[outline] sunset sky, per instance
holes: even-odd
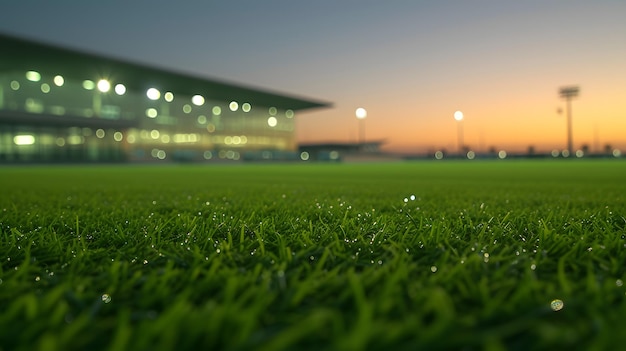
[[[491,148],[523,151],[533,144],[538,151],[566,148],[565,105],[558,92],[560,86],[575,85],[580,86],[580,96],[572,101],[574,148],[587,144],[594,150],[608,144],[626,151],[626,0],[524,0],[455,0],[451,1],[399,0],[382,1],[366,0],[273,0],[175,1],[153,0],[66,1],[22,0],[4,3],[0,12],[0,32],[232,82],[333,103],[333,108],[306,111],[298,114],[297,131],[299,142],[356,141],[358,137],[358,121],[355,116],[355,108],[366,108],[365,131],[367,140],[386,140],[385,149],[390,151],[423,152],[444,148],[455,151],[457,144],[457,123],[452,116],[457,109],[464,112],[463,133],[466,144],[479,151]]]

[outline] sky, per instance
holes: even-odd
[[[460,131],[466,145],[479,152],[492,148],[514,151],[564,149],[567,145],[567,123],[565,101],[559,97],[559,87],[578,85],[581,94],[571,101],[574,148],[587,144],[593,152],[608,145],[626,150],[626,1],[620,0],[388,0],[183,0],[179,1],[149,0],[68,1],[24,0],[3,3],[0,13],[0,32],[230,82],[332,103],[332,108],[307,110],[297,114],[297,135],[299,142],[357,142],[362,127],[367,141],[384,141],[384,149],[392,152],[417,153],[457,149]],[[354,111],[361,106],[368,112],[364,121],[357,120]],[[461,128],[452,115],[459,109],[464,115]]]

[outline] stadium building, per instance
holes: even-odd
[[[295,137],[295,114],[302,110],[326,107],[330,104],[227,83],[181,73],[8,36],[0,35],[0,163],[43,162],[194,161],[236,160],[251,159],[286,159],[298,157],[298,147]]]

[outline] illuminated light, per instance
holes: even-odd
[[[212,109],[212,114],[217,116],[221,115],[221,107],[219,106],[214,106]]]
[[[59,115],[64,115],[66,111],[64,106],[51,106],[49,109],[52,114]]]
[[[166,92],[164,95],[164,97],[165,101],[170,102],[172,102],[174,98],[174,96],[172,92]]]
[[[471,160],[475,158],[475,152],[474,152],[470,150],[469,152],[468,150],[466,157],[467,155],[467,158]]]
[[[35,142],[35,137],[32,135],[18,135],[14,136],[13,140],[16,145],[33,145]]]
[[[151,100],[155,101],[159,99],[161,94],[159,90],[155,88],[149,88],[146,92],[146,96]]]
[[[193,104],[197,106],[201,106],[205,103],[205,99],[203,96],[199,95],[194,95],[191,100]]]
[[[331,151],[329,154],[330,159],[333,160],[337,160],[339,157],[339,152],[337,151]]]
[[[105,93],[109,91],[111,87],[111,86],[110,82],[105,79],[100,79],[97,83],[97,87],[99,91]]]
[[[508,156],[507,155],[506,151],[502,150],[498,152],[498,156],[500,159],[504,159]]]
[[[234,153],[233,151],[233,155],[232,159],[235,160],[239,160],[240,158],[240,153],[235,151]]]
[[[158,111],[154,108],[147,108],[145,112],[146,116],[150,118],[156,118],[158,115]]]
[[[251,109],[251,105],[248,103],[243,103],[242,106],[242,111],[245,112],[250,112]]]
[[[173,139],[174,143],[194,143],[198,141],[198,135],[194,133],[185,134],[181,133],[182,134],[174,134]]]
[[[237,102],[233,101],[229,104],[229,109],[234,112],[237,111],[239,106]]]
[[[210,123],[210,124],[207,125],[207,130],[209,133],[213,133],[214,132],[216,128],[215,129],[215,125]]]
[[[582,158],[584,155],[584,151],[582,150],[578,150],[575,152],[575,156],[578,158]]]
[[[155,158],[157,157],[157,155],[158,151],[160,150],[155,148],[151,150],[151,156]]]
[[[135,135],[131,134],[126,136],[128,137],[126,138],[128,143],[131,144],[135,143],[136,142],[136,138]]]
[[[612,151],[612,155],[617,158],[617,157],[621,157],[621,150],[617,149],[615,149]]]
[[[214,154],[210,151],[205,151],[203,154],[204,159],[208,160],[211,159],[212,159],[213,155]]]
[[[64,85],[64,77],[60,75],[56,75],[53,79],[53,81],[55,85],[60,87]]]
[[[11,81],[10,85],[11,89],[15,91],[19,90],[20,86],[19,82],[14,80],[12,81]]]
[[[554,299],[556,300],[552,300],[550,304],[551,309],[556,312],[562,310],[564,306],[564,302],[563,301],[559,299]]]
[[[459,121],[463,120],[464,116],[462,112],[460,111],[456,111],[454,114],[454,119],[458,121]]]
[[[126,93],[126,89],[125,85],[121,84],[116,84],[114,88],[115,93],[120,96],[125,94]]]
[[[151,138],[154,139],[158,139],[160,134],[161,133],[157,130],[152,130],[150,133]]]
[[[289,109],[285,111],[285,116],[288,118],[293,118],[294,116],[294,111],[290,109]]]
[[[191,113],[192,109],[192,108],[189,104],[185,104],[184,106],[183,104],[183,112],[188,114]]]
[[[42,83],[44,84],[41,84],[41,91],[44,93],[49,93],[50,91],[50,85],[46,83]]]
[[[204,124],[208,121],[207,120],[206,116],[202,115],[199,115],[197,119],[197,122],[200,124]]]
[[[561,155],[562,153],[562,156],[566,158],[570,156],[570,154],[569,150],[565,150],[567,149],[563,150],[562,149]]]
[[[248,138],[244,135],[242,135],[241,138],[241,144],[247,144],[248,140]]]
[[[310,156],[308,152],[304,151],[305,152],[301,152],[300,156],[301,160],[305,161],[309,160]]]
[[[41,75],[39,72],[35,71],[27,71],[26,74],[26,79],[32,82],[39,82],[41,79]]]
[[[277,125],[277,121],[276,117],[272,116],[268,118],[267,123],[270,127],[275,127]]]
[[[60,147],[64,146],[65,144],[65,139],[61,137],[59,137],[55,140],[55,144]]]
[[[119,132],[115,132],[113,136],[114,140],[118,142],[122,141],[123,137],[123,134],[122,133],[118,131]]]
[[[70,145],[78,145],[84,143],[84,137],[79,135],[71,135],[67,137],[67,143]]]
[[[40,143],[43,145],[50,146],[48,145],[53,145],[55,141],[55,137],[51,135],[47,134],[42,134],[44,135],[40,135],[39,139],[39,143]]]
[[[235,157],[235,152],[231,150],[228,150],[226,153],[226,158],[229,159],[234,159]]]
[[[82,83],[83,88],[87,90],[91,90],[95,89],[95,85],[96,86],[94,82],[90,80],[84,80]]]
[[[227,146],[228,145],[232,144],[232,138],[231,136],[227,136],[224,138],[224,142]]]
[[[170,142],[170,136],[166,134],[162,134],[160,140],[161,138],[161,142],[166,143],[166,144]]]
[[[240,145],[241,143],[241,137],[239,136],[233,136],[232,141],[233,144],[236,145]]]
[[[164,150],[158,150],[157,154],[157,158],[161,160],[165,159],[166,158],[166,154]]]
[[[105,131],[102,129],[97,129],[96,132],[96,136],[101,139],[104,138],[105,135]]]
[[[218,154],[219,158],[223,159],[226,158],[226,151],[224,150],[220,150]]]
[[[357,118],[359,119],[363,119],[367,117],[367,111],[363,108],[357,108],[355,112]]]
[[[43,112],[44,108],[43,103],[42,105],[41,101],[30,98],[27,98],[25,102],[25,107],[28,112],[39,113]]]
[[[271,116],[272,114],[272,116],[277,114],[277,108],[275,107],[270,107],[268,111]]]
[[[560,153],[557,149],[555,149],[551,151],[552,158],[553,157],[558,157]]]
[[[445,154],[441,151],[436,151],[435,153],[435,157],[438,161],[439,160],[443,159],[444,155]]]

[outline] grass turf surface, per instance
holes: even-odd
[[[304,349],[492,349],[614,349],[625,343],[626,287],[626,162],[615,160],[565,160],[561,161],[527,161],[427,162],[382,164],[249,165],[210,167],[193,165],[183,166],[8,167],[0,170],[0,350],[79,350]],[[563,308],[554,312],[551,302],[563,301]]]

